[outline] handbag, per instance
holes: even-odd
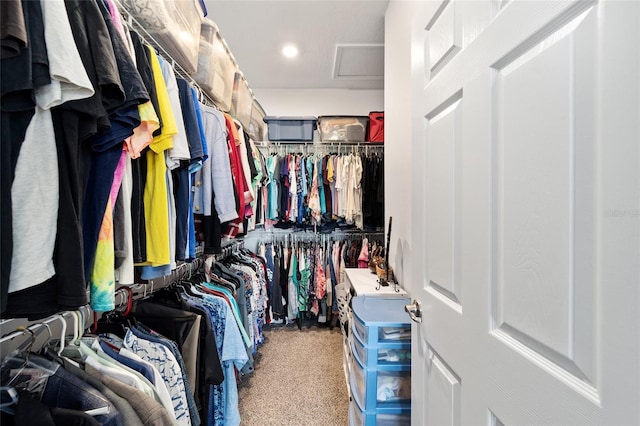
[[[369,123],[368,132],[369,136],[368,140],[371,142],[384,142],[384,111],[377,111],[375,112],[369,112]]]

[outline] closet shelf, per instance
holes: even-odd
[[[220,109],[214,101],[200,86],[193,78],[168,52],[162,45],[160,42],[155,39],[138,19],[130,13],[122,3],[122,0],[114,0],[118,6],[118,10],[130,28],[136,31],[143,40],[145,42],[157,50],[163,57],[165,59],[171,63],[177,78],[179,77],[185,80],[196,89],[200,97],[200,100],[213,107]]]

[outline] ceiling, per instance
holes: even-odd
[[[245,77],[252,89],[313,89],[322,88],[345,89],[383,89],[384,16],[389,0],[351,0],[345,1],[317,0],[281,1],[269,0],[255,1],[245,0],[205,0],[209,18],[215,22]],[[285,43],[295,43],[299,50],[299,55],[291,60],[283,56],[281,50]]]

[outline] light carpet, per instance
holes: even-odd
[[[251,375],[243,377],[239,384],[239,408],[243,426],[288,425],[294,426],[309,425],[343,426],[348,424],[348,410],[349,400],[343,367],[343,337],[338,326],[333,329],[313,327],[300,329],[296,327],[281,327],[264,330],[265,342],[259,348],[254,371]]]

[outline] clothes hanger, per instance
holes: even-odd
[[[1,368],[1,383],[3,394],[11,395],[17,390],[24,390],[28,391],[33,390],[42,389],[46,382],[49,376],[53,375],[60,366],[32,352],[37,336],[31,327],[18,327],[15,332],[8,336],[8,339],[12,339],[21,335],[27,334],[29,338],[29,342],[24,350],[16,351],[3,359]],[[15,391],[9,391],[12,387]]]
[[[61,314],[62,318],[70,314],[74,322],[73,332],[74,334],[73,340],[70,341],[66,346],[62,346],[61,350],[57,352],[59,356],[67,357],[72,363],[77,364],[73,359],[80,359],[81,355],[78,347],[80,340],[84,333],[84,317],[80,310],[75,311],[66,311]]]

